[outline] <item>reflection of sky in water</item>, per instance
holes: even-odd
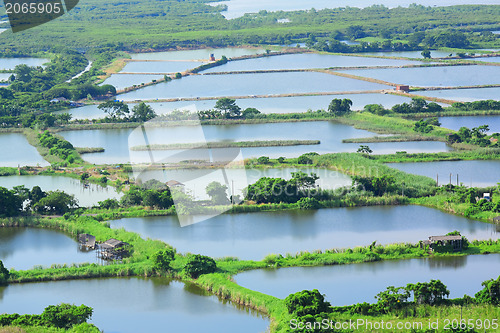
[[[32,228],[0,228],[0,257],[7,269],[14,268],[18,270],[32,269],[36,265],[41,265],[45,267],[49,267],[53,264],[65,264],[93,262],[98,262],[94,252],[82,252],[78,250],[78,243],[70,237],[58,231]]]
[[[389,163],[388,166],[409,173],[421,175],[436,179],[438,175],[440,185],[447,184],[450,182],[450,173],[451,175],[451,183],[457,184],[457,174],[459,183],[462,183],[467,186],[481,187],[494,186],[500,181],[500,161],[443,161],[441,162],[398,163]]]
[[[246,309],[242,311],[230,302],[221,302],[216,296],[210,295],[195,286],[163,278],[108,278],[21,284],[12,285],[0,289],[0,313],[42,313],[44,308],[49,304],[67,303],[72,304],[84,304],[94,309],[91,322],[105,332],[133,333],[140,332],[165,332],[168,326],[168,332],[191,333],[195,327],[201,327],[204,333],[232,332],[236,326],[239,332],[245,333],[264,332],[269,325],[269,320],[256,312]]]
[[[366,104],[382,104],[385,108],[390,108],[394,105],[406,102],[410,102],[410,98],[398,95],[384,94],[356,94],[313,96],[284,97],[272,98],[258,98],[240,99],[236,100],[236,104],[244,110],[249,107],[256,108],[263,113],[297,113],[306,112],[310,110],[316,111],[321,109],[326,110],[332,99],[337,98],[342,99],[347,98],[353,102],[351,110],[362,110]],[[166,114],[174,110],[188,110],[192,112],[213,109],[217,100],[203,100],[201,101],[189,101],[169,102],[147,103],[154,109],[157,114]],[[83,107],[61,111],[60,112],[68,112],[73,115],[73,119],[91,119],[104,118],[106,115],[102,110],[98,109],[98,105],[88,105]],[[131,109],[138,104],[132,103],[127,105]]]
[[[381,244],[400,242],[416,243],[433,235],[441,235],[457,229],[469,239],[498,239],[498,226],[444,213],[440,211],[420,206],[398,206],[394,207],[375,207],[323,209],[315,211],[305,211],[301,210],[219,215],[205,222],[181,228],[175,216],[164,217],[136,218],[111,221],[111,228],[121,228],[138,233],[145,237],[164,240],[182,252],[203,253],[214,257],[235,256],[244,259],[260,260],[270,253],[293,254],[300,251],[309,251],[370,245],[374,240]]]
[[[205,126],[201,128],[194,126],[155,128],[148,129],[147,136],[150,144],[190,143],[224,141],[288,140],[320,140],[320,145],[306,145],[275,147],[241,148],[243,158],[266,156],[276,158],[281,156],[288,157],[296,157],[309,152],[327,153],[342,152],[355,152],[361,144],[349,143],[342,143],[343,139],[374,136],[371,132],[356,129],[346,125],[325,121],[311,123],[307,122],[235,125],[213,126]],[[106,148],[104,153],[84,154],[83,158],[92,163],[123,163],[131,161],[135,163],[152,161],[148,151],[129,151],[129,147],[145,144],[145,140],[140,130],[131,135],[133,130],[127,129],[122,130],[97,130],[60,132],[61,135],[75,146],[98,147]],[[369,144],[370,148],[377,154],[400,151],[415,152],[430,152],[447,151],[451,149],[442,142],[402,142],[400,143],[377,143]],[[186,160],[197,160],[206,159],[208,152],[201,150],[192,149],[181,151],[177,150],[153,151],[154,162],[162,161],[173,156],[179,161]],[[229,149],[212,149],[211,154],[224,154]]]
[[[347,305],[363,302],[376,303],[375,295],[385,290],[389,286],[405,286],[409,283],[428,282],[432,279],[439,279],[446,285],[450,292],[449,299],[461,297],[465,294],[473,297],[475,293],[482,289],[481,283],[492,278],[497,278],[500,273],[500,254],[491,254],[489,255],[475,255],[464,257],[416,259],[406,260],[394,260],[369,263],[329,266],[323,267],[283,268],[276,270],[256,270],[238,274],[235,279],[237,283],[244,287],[282,298],[298,290],[311,289],[319,289],[334,306]]]

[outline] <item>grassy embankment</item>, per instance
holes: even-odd
[[[190,149],[197,148],[237,148],[260,147],[275,147],[286,146],[309,145],[316,145],[320,144],[320,140],[271,140],[267,141],[250,141],[228,142],[217,142],[195,143],[185,143],[163,144],[155,144],[130,147],[132,151],[162,150]]]
[[[430,253],[416,244],[395,244],[383,246],[374,244],[364,247],[357,247],[353,249],[337,249],[281,255],[271,254],[260,261],[243,261],[233,258],[222,258],[217,260],[218,272],[214,274],[203,275],[195,280],[188,277],[181,271],[186,262],[186,256],[178,253],[167,276],[194,283],[217,295],[222,298],[260,311],[270,316],[272,321],[271,326],[273,332],[286,332],[290,318],[282,300],[271,296],[247,289],[236,284],[231,277],[236,274],[247,270],[270,267],[318,266],[370,262],[384,260],[418,258],[436,256],[459,256],[471,254],[490,253],[500,253],[500,241],[475,241],[463,253]],[[109,228],[107,224],[98,221],[90,217],[82,217],[71,220],[42,218],[31,218],[2,220],[4,225],[17,226],[27,226],[60,229],[74,236],[83,232],[95,235],[99,242],[109,238],[116,238],[130,243],[134,250],[130,258],[124,259],[123,263],[104,266],[89,264],[67,266],[63,265],[54,265],[50,268],[45,269],[41,268],[25,271],[11,271],[10,283],[18,283],[118,276],[155,276],[156,274],[152,268],[152,263],[149,259],[152,254],[168,245],[160,241],[144,240],[134,233]]]
[[[394,142],[390,140],[397,142],[406,141],[446,141],[447,134],[454,133],[456,132],[447,128],[436,127],[429,133],[418,133],[414,131],[415,122],[410,120],[404,119],[398,116],[380,116],[367,112],[353,112],[344,117],[340,117],[336,118],[339,122],[353,126],[356,128],[375,132],[381,134],[399,134],[398,136],[392,137],[379,137],[363,139],[355,139],[343,140],[343,142]]]

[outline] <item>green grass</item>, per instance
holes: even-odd
[[[168,150],[187,149],[198,148],[202,149],[211,148],[231,148],[236,147],[240,148],[251,147],[275,147],[286,146],[309,145],[316,145],[320,144],[320,140],[270,140],[266,141],[257,141],[221,142],[192,143],[159,144],[154,144],[147,146],[146,145],[140,146],[135,146],[130,149],[133,151],[162,150]]]

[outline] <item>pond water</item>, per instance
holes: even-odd
[[[411,64],[421,64],[417,61],[401,60],[385,59],[362,57],[325,54],[309,54],[292,54],[259,58],[252,59],[241,61],[231,61],[224,65],[215,67],[202,72],[204,73],[211,72],[242,71],[263,70],[296,69],[324,68],[335,67],[349,67],[372,66],[401,66]]]
[[[294,93],[325,92],[353,91],[364,90],[376,90],[387,89],[389,86],[321,73],[311,72],[301,72],[299,73],[275,73],[220,75],[204,75],[190,76],[166,83],[162,83],[120,95],[116,98],[129,101],[140,100],[148,100],[187,97],[193,98],[198,97],[213,97],[236,96],[263,95]]]
[[[171,51],[163,52],[141,53],[134,53],[130,54],[131,58],[135,60],[204,60],[208,60],[213,53],[216,59],[220,59],[223,55],[229,58],[264,53],[266,50],[259,48],[231,48],[217,48],[215,49],[211,48],[191,50]]]
[[[439,121],[442,123],[441,127],[452,129],[457,131],[464,126],[470,128],[478,127],[484,125],[489,125],[489,133],[500,133],[500,115],[492,115],[490,116],[470,116],[448,117],[438,117]]]
[[[375,2],[367,0],[344,0],[332,2],[328,0],[316,0],[312,1],[294,0],[277,0],[273,1],[257,0],[233,0],[229,1],[208,3],[213,6],[221,4],[228,6],[228,10],[220,12],[228,19],[232,19],[242,16],[246,13],[256,13],[261,10],[274,11],[284,11],[307,10],[313,8],[317,10],[328,8],[348,7],[360,7],[360,8],[372,6]],[[426,6],[445,6],[465,4],[488,4],[495,5],[499,3],[495,0],[441,0],[438,4],[434,1],[430,0],[380,0],[376,2],[389,8],[401,6],[406,7],[414,3]]]
[[[372,52],[362,53],[362,54],[379,56],[396,57],[420,58],[424,58],[423,57],[421,53],[423,51],[395,51],[393,52]],[[432,58],[436,58],[447,57],[454,52],[435,50],[430,50]]]
[[[187,126],[147,128],[147,137],[150,144],[188,143],[223,141],[287,140],[320,140],[320,145],[307,145],[279,147],[240,148],[244,158],[267,156],[276,158],[281,156],[296,157],[309,152],[327,153],[340,152],[356,152],[360,145],[353,143],[342,143],[343,139],[351,138],[372,137],[373,133],[330,121],[321,121],[313,123],[305,122],[232,125],[212,126]],[[59,133],[75,146],[100,147],[106,148],[103,153],[96,153],[86,154],[82,156],[85,160],[95,164],[110,163],[125,163],[131,161],[132,163],[151,162],[148,151],[129,151],[129,146],[145,145],[145,138],[142,131],[129,129],[111,129],[107,130],[69,131]],[[397,151],[418,152],[429,152],[448,151],[452,149],[442,142],[424,142],[377,143],[370,143],[370,147],[376,154],[387,153],[393,153]],[[188,151],[184,150],[152,151],[155,162],[161,162],[178,154],[184,152],[180,160],[200,160],[199,150],[193,149]],[[223,153],[223,149],[213,149]]]
[[[149,83],[153,80],[157,80],[161,79],[165,76],[163,75],[136,74],[113,74],[100,85],[108,84],[112,85],[118,90],[133,86],[134,85],[139,85]]]
[[[29,144],[24,135],[16,133],[0,133],[0,166],[8,167],[27,166],[25,165],[34,166],[38,165],[43,166],[48,166],[49,164],[40,156],[35,148]]]
[[[457,101],[464,102],[468,102],[480,100],[489,100],[487,99],[500,100],[500,87],[491,87],[489,88],[484,88],[462,89],[452,89],[429,91],[423,91],[415,92],[415,94],[432,97],[437,97]]]
[[[49,267],[53,264],[92,263],[98,262],[95,252],[83,252],[79,250],[78,242],[67,235],[61,232],[53,230],[32,228],[20,228],[0,227],[0,258],[7,269],[15,268],[17,270],[24,270],[33,268],[36,265],[41,265],[45,267]]]
[[[141,73],[170,73],[183,72],[189,69],[192,69],[202,65],[205,62],[191,61],[162,61],[148,62],[131,62],[127,63],[125,67],[120,72]]]
[[[226,174],[228,181],[228,193],[242,196],[244,187],[254,183],[263,177],[282,178],[287,180],[292,178],[292,173],[300,171],[307,173],[316,173],[319,178],[316,183],[321,189],[336,189],[345,186],[349,186],[352,182],[351,178],[337,171],[324,169],[308,168],[285,168],[283,169],[227,169]],[[150,170],[141,172],[136,178],[143,183],[151,179],[155,179],[164,182],[175,180],[184,184],[186,190],[190,191],[197,199],[202,200],[210,199],[205,190],[208,184],[213,181],[224,183],[223,176],[219,171],[211,169],[179,169],[171,170],[167,169],[165,170]],[[131,177],[135,177],[132,173]]]
[[[355,75],[372,78],[380,79],[389,82],[400,84],[408,84],[414,86],[430,87],[431,86],[448,86],[452,87],[477,85],[496,84],[500,83],[500,66],[489,66],[477,65],[475,66],[454,66],[432,67],[385,69],[372,69],[348,70],[343,72]]]
[[[215,257],[234,256],[244,259],[260,260],[270,253],[281,254],[337,248],[343,248],[368,245],[375,241],[382,244],[405,242],[416,243],[433,235],[441,235],[457,229],[469,239],[497,239],[500,229],[494,225],[444,213],[438,210],[417,206],[396,206],[394,207],[372,207],[323,209],[315,211],[283,211],[220,215],[201,223],[191,225],[181,228],[176,216],[124,219],[111,221],[111,228],[121,228],[138,233],[143,237],[162,240],[177,248],[181,252],[201,253]]]
[[[475,58],[472,60],[487,62],[493,62],[497,63],[500,62],[500,56],[498,57],[491,57],[479,58]]]
[[[0,81],[7,81],[12,74],[13,73],[0,73]]]
[[[457,185],[457,174],[459,182],[467,186],[481,187],[494,186],[500,181],[500,161],[443,161],[439,162],[398,163],[390,163],[386,165],[408,173],[426,176],[435,179],[439,176],[439,185],[448,184],[450,181],[450,174],[452,174],[451,179],[452,184]]]
[[[73,194],[78,201],[79,206],[86,207],[97,205],[99,201],[105,200],[109,198],[119,198],[123,195],[117,192],[115,188],[110,186],[104,187],[90,183],[88,188],[85,188],[80,181],[72,178],[60,176],[38,176],[30,175],[28,176],[16,176],[0,177],[0,186],[8,188],[13,188],[14,186],[23,185],[29,189],[31,189],[35,186],[40,186],[43,191],[52,191],[61,190],[69,194]]]
[[[428,282],[433,279],[439,279],[445,284],[450,292],[449,298],[455,298],[462,297],[466,294],[473,297],[475,293],[482,289],[481,283],[486,280],[497,278],[500,274],[500,254],[490,254],[488,255],[475,255],[463,257],[433,258],[402,260],[396,260],[368,263],[319,267],[306,267],[271,269],[249,271],[239,274],[235,278],[236,282],[244,287],[255,290],[281,298],[284,298],[290,294],[306,289],[318,289],[335,306],[349,305],[362,302],[376,303],[375,295],[385,290],[389,286],[405,286],[409,283]]]
[[[238,326],[238,332],[264,332],[269,325],[269,320],[261,315],[246,309],[239,309],[229,303],[223,303],[216,297],[193,285],[170,280],[165,278],[112,278],[101,279],[15,284],[0,288],[0,313],[18,313],[23,314],[42,313],[45,306],[66,303],[78,305],[84,304],[93,308],[92,323],[105,332],[133,333],[138,332],[192,332],[201,330],[208,333],[229,332]]]
[[[351,110],[362,110],[366,104],[381,104],[386,108],[391,108],[393,105],[411,101],[410,98],[398,95],[386,94],[346,94],[342,95],[299,96],[293,97],[262,98],[240,99],[236,100],[236,104],[244,109],[251,107],[257,108],[261,113],[296,113],[305,112],[310,109],[314,111],[327,108],[332,99],[337,98],[342,99],[347,98],[353,102]],[[216,100],[201,100],[199,101],[188,101],[168,102],[146,103],[154,109],[157,114],[165,114],[175,110],[188,110],[193,112],[201,110],[206,110],[213,109],[216,103]],[[61,113],[70,113],[74,119],[93,119],[104,118],[106,115],[102,110],[98,109],[98,105],[88,105],[83,107],[59,111]],[[136,103],[128,104],[130,110],[136,105]]]
[[[11,70],[15,68],[15,66],[22,64],[25,64],[29,66],[41,66],[45,63],[49,62],[50,60],[51,59],[37,58],[32,58],[29,57],[25,58],[0,58],[0,70]]]

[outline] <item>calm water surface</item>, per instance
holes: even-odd
[[[78,249],[78,242],[67,235],[61,232],[53,230],[32,228],[10,228],[0,228],[0,258],[7,269],[14,268],[17,270],[24,270],[33,268],[33,266],[38,265],[49,267],[53,264],[92,263],[98,261],[95,252],[83,252]],[[0,313],[4,312],[0,310]]]
[[[426,6],[445,6],[465,4],[489,4],[494,5],[499,3],[495,0],[443,0],[439,2],[428,0],[404,0],[400,1],[394,0],[380,0],[375,2],[370,0],[342,0],[333,2],[328,0],[315,0],[306,2],[302,0],[278,0],[274,1],[256,0],[233,0],[211,3],[209,4],[214,5],[223,4],[228,6],[228,10],[220,13],[229,19],[242,16],[246,13],[256,13],[261,10],[274,11],[286,11],[305,10],[313,8],[317,10],[328,8],[334,8],[350,6],[351,7],[358,7],[362,8],[371,6],[375,4],[381,4],[389,8],[401,6],[405,7],[414,3]]]
[[[94,309],[91,323],[103,331],[112,333],[163,332],[168,328],[168,332],[186,332],[201,331],[210,333],[231,332],[234,327],[238,327],[238,332],[264,332],[269,325],[269,320],[258,314],[245,309],[238,309],[232,304],[220,302],[215,296],[210,295],[194,285],[186,284],[164,278],[114,278],[110,279],[99,279],[21,284],[0,288],[0,313],[18,313],[22,314],[41,313],[46,306],[54,304],[67,303],[79,305],[84,304]]]
[[[293,93],[324,92],[379,90],[389,88],[384,85],[321,73],[311,72],[302,72],[298,73],[275,73],[253,74],[215,75],[188,76],[181,79],[155,85],[120,95],[116,98],[123,100],[130,101],[139,100],[152,100],[161,98],[200,97],[239,96],[280,94]]]
[[[494,84],[500,84],[500,66],[444,66],[442,67],[399,68],[397,69],[372,69],[352,70],[342,71],[350,74],[383,80],[389,82],[400,84],[408,84],[414,86],[430,87],[431,86],[451,86],[449,87]]]
[[[328,301],[337,306],[348,305],[363,302],[376,303],[375,295],[384,290],[389,286],[405,286],[409,283],[428,282],[433,279],[439,279],[447,286],[450,293],[449,298],[456,298],[461,297],[465,294],[473,297],[475,293],[482,289],[481,283],[486,280],[497,278],[500,274],[500,254],[491,254],[489,255],[476,255],[464,257],[434,258],[389,261],[320,267],[307,267],[258,270],[241,273],[235,277],[236,282],[244,287],[282,298],[292,293],[306,289],[318,289],[321,293],[325,294]]]
[[[135,74],[113,74],[103,82],[102,85],[107,84],[111,84],[117,89],[123,89],[128,87],[132,87],[134,85],[139,85],[149,83],[153,80],[158,80],[164,77],[164,75]]]
[[[204,73],[211,72],[242,71],[263,70],[286,69],[301,69],[318,68],[341,67],[379,66],[400,66],[410,64],[421,64],[417,61],[401,60],[385,59],[362,57],[322,54],[287,54],[289,55],[274,56],[252,59],[241,61],[233,61],[221,66],[215,67],[202,72]]]
[[[488,125],[490,130],[489,131],[490,134],[500,132],[500,115],[492,115],[490,116],[471,116],[449,117],[439,117],[439,121],[443,124],[440,126],[451,129],[458,131],[461,127],[466,126],[464,127],[472,128],[484,125]]]
[[[0,70],[11,70],[15,68],[15,66],[22,64],[25,64],[29,66],[41,66],[45,63],[49,62],[50,60],[51,59],[37,58],[0,58]]]
[[[159,52],[130,54],[131,58],[135,60],[208,60],[211,54],[214,54],[215,58],[220,59],[224,54],[227,58],[264,53],[266,50],[259,48],[218,48],[216,49],[208,48],[205,49]]]
[[[478,58],[474,59],[474,60],[486,62],[494,62],[496,63],[500,62],[500,57],[488,57],[486,58]]]
[[[162,62],[129,62],[120,72],[141,73],[170,73],[183,72],[189,69],[193,69],[205,63],[202,62],[192,61],[166,61]]]
[[[263,113],[296,113],[312,110],[326,109],[333,98],[337,98],[342,99],[347,98],[353,102],[351,109],[356,110],[362,110],[366,104],[381,104],[387,108],[391,108],[393,105],[411,101],[410,98],[398,95],[384,94],[345,94],[343,95],[307,96],[268,98],[262,98],[240,99],[236,100],[237,105],[244,109],[250,107],[256,108]],[[147,103],[153,108],[157,114],[165,114],[175,110],[188,110],[192,112],[213,109],[216,102],[215,100],[203,100],[199,101],[187,101]],[[106,115],[102,110],[98,109],[98,105],[88,105],[83,107],[61,111],[70,113],[74,119],[93,119],[104,118]],[[128,105],[131,110],[137,104],[132,103]]]
[[[314,122],[280,123],[213,126],[185,126],[161,128],[148,128],[146,133],[149,144],[188,143],[223,141],[283,140],[320,140],[320,145],[308,145],[280,147],[242,148],[243,158],[258,157],[263,155],[276,158],[281,156],[296,157],[308,152],[328,153],[339,152],[354,152],[359,148],[359,144],[342,143],[342,139],[374,136],[371,132],[355,129],[349,126],[328,121]],[[108,130],[70,131],[59,133],[67,140],[76,146],[99,147],[105,148],[105,152],[101,153],[85,154],[83,158],[92,163],[123,163],[129,161],[135,163],[152,161],[147,151],[129,151],[129,147],[147,144],[142,131],[129,129]],[[443,142],[405,142],[401,143],[376,143],[370,144],[370,148],[377,154],[401,151],[414,152],[447,151],[451,149]],[[154,161],[160,162],[181,152],[173,149],[168,151],[153,151]],[[200,160],[199,151],[192,150],[185,153],[180,160]],[[225,150],[215,150],[221,152]]]
[[[386,165],[405,172],[429,177],[434,179],[439,180],[440,185],[450,183],[450,173],[452,184],[457,184],[457,174],[458,176],[458,182],[468,186],[480,187],[493,186],[500,182],[500,161],[444,161],[440,162],[399,163],[390,163]]]
[[[420,58],[424,58],[423,57],[421,53],[423,51],[396,51],[392,52],[370,52],[364,53],[362,54],[379,56],[396,57]],[[432,59],[433,58],[448,57],[452,52],[443,51],[435,50],[430,50]]]
[[[40,156],[35,148],[29,144],[24,135],[16,133],[0,133],[0,166],[8,167],[27,166],[25,165],[34,166],[38,165],[43,166],[48,166],[49,164]]]
[[[487,99],[500,100],[500,87],[494,87],[492,88],[485,88],[463,89],[449,89],[445,90],[425,91],[418,92],[417,94],[420,95],[432,97],[437,97],[457,101],[464,102],[468,102],[480,100],[489,100]]]
[[[123,195],[117,192],[115,188],[110,186],[104,187],[106,188],[93,184],[89,184],[89,187],[85,188],[80,181],[72,178],[57,176],[36,176],[31,175],[27,176],[16,176],[0,177],[0,186],[8,188],[13,188],[14,186],[23,185],[29,189],[31,189],[35,186],[40,186],[43,192],[61,190],[69,194],[74,195],[78,202],[79,206],[85,207],[97,205],[99,201],[102,201],[109,198],[119,198]]]
[[[220,215],[205,222],[181,228],[176,217],[160,217],[121,219],[110,222],[112,228],[121,228],[138,233],[142,236],[165,241],[175,247],[181,252],[203,253],[214,257],[235,256],[244,259],[260,260],[270,253],[291,254],[304,250],[311,251],[319,249],[343,248],[368,245],[375,241],[381,244],[401,242],[410,242],[415,243],[432,235],[440,235],[457,230],[470,239],[497,239],[500,229],[494,225],[444,213],[433,209],[417,206],[398,206],[394,207],[375,207],[324,209],[314,211],[286,211]]]

